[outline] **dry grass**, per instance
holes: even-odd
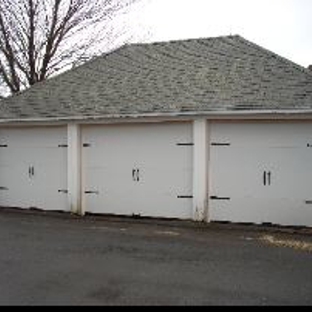
[[[268,235],[265,235],[261,237],[260,240],[264,242],[277,247],[292,248],[294,249],[303,251],[312,252],[312,243],[308,242],[300,241],[296,240],[284,239],[278,239],[272,236]]]

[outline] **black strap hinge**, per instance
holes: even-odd
[[[177,146],[194,146],[194,143],[177,143]]]
[[[58,190],[58,193],[61,193],[68,194],[68,190]]]
[[[211,196],[210,199],[213,200],[231,200],[231,198],[229,197],[225,197]]]
[[[211,146],[215,146],[224,147],[229,146],[232,144],[230,143],[219,143],[213,142],[215,143],[211,143]]]

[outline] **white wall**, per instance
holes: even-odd
[[[208,144],[207,120],[203,118],[195,120],[193,124],[194,143],[193,166],[193,213],[194,211],[193,219],[196,221],[203,221],[207,219],[208,187]]]

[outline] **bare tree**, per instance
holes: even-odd
[[[92,56],[92,47],[101,41],[106,33],[104,28],[117,12],[138,0],[0,0],[0,84],[5,85],[12,95],[40,81],[44,80],[66,66],[88,59]],[[108,40],[115,40],[111,36]]]

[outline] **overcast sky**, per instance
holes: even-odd
[[[135,6],[131,12],[123,17],[136,33],[138,41],[160,41],[176,39],[203,37],[211,37],[223,35],[238,34],[248,39],[305,67],[312,64],[312,0],[143,0],[143,2]]]

